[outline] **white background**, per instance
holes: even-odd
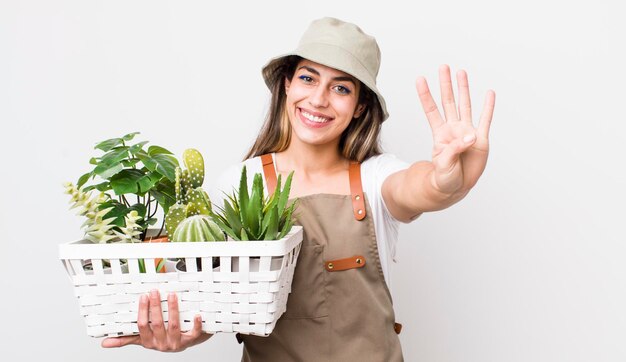
[[[266,60],[293,48],[311,20],[330,15],[355,23],[378,40],[383,56],[378,85],[388,101],[391,117],[382,128],[384,149],[407,161],[429,159],[433,139],[413,86],[417,75],[423,75],[437,92],[437,68],[442,63],[468,71],[476,120],[487,90],[494,89],[497,95],[488,166],[477,186],[462,202],[446,210],[425,215],[401,229],[397,263],[392,267],[393,293],[398,320],[405,325],[401,338],[406,361],[626,361],[626,250],[624,234],[626,173],[624,159],[624,64],[623,39],[617,27],[619,12],[605,2],[525,1],[386,1],[247,2],[77,1],[2,1],[0,7],[0,224],[0,317],[3,360],[103,361],[152,360],[239,361],[241,348],[232,335],[220,335],[181,354],[165,354],[132,347],[115,350],[100,349],[98,340],[87,337],[69,281],[57,257],[58,244],[79,239],[81,219],[68,210],[68,198],[60,184],[87,172],[96,142],[140,130],[140,139],[169,148],[179,156],[188,147],[198,148],[206,158],[208,184],[226,167],[241,160],[259,130],[270,97],[259,73]]]

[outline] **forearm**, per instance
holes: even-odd
[[[384,194],[387,206],[393,215],[398,219],[405,222],[409,222],[415,219],[423,213],[441,210],[446,208],[456,203],[465,197],[469,190],[460,189],[451,193],[444,193],[440,191],[435,187],[434,174],[434,167],[432,163],[428,161],[420,161],[413,164],[408,168],[389,177],[384,186]]]

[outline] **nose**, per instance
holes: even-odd
[[[309,97],[309,102],[313,107],[320,108],[324,108],[328,106],[328,95],[326,89],[322,86],[318,86],[313,90]]]

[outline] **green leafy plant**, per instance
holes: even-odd
[[[78,194],[71,199],[81,200],[87,207],[88,211],[83,211],[85,215],[99,214],[102,222],[107,219],[105,235],[98,242],[107,242],[124,241],[124,231],[132,233],[131,239],[145,241],[148,227],[155,224],[157,220],[155,216],[160,207],[165,215],[175,202],[175,171],[179,164],[173,153],[160,146],[152,145],[145,149],[148,141],[132,143],[133,139],[140,132],[133,132],[118,138],[109,139],[98,143],[94,148],[105,153],[89,160],[93,169],[80,177],[76,185],[70,191]],[[87,204],[84,198],[92,190],[99,190],[100,194],[97,203]],[[127,218],[131,211],[137,212],[133,219],[133,230],[138,230],[139,234],[128,231]],[[164,226],[164,219],[159,234],[160,235]],[[70,186],[66,186],[67,193]]]
[[[236,240],[277,240],[283,238],[291,229],[295,221],[293,213],[298,200],[294,200],[288,205],[289,196],[293,174],[291,171],[285,182],[284,188],[281,189],[281,175],[278,176],[276,188],[271,197],[264,197],[262,176],[259,172],[254,175],[251,192],[248,193],[247,171],[244,164],[242,171],[238,190],[233,190],[232,196],[227,194],[223,207],[216,206],[218,213],[211,213],[213,220],[232,238]]]

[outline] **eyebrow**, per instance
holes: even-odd
[[[356,87],[356,82],[353,77],[347,76],[338,76],[340,77],[335,77],[331,80],[336,81],[347,81],[352,82]],[[297,70],[303,69],[303,68],[312,73],[319,76],[320,74],[317,70],[308,66],[302,66]]]

